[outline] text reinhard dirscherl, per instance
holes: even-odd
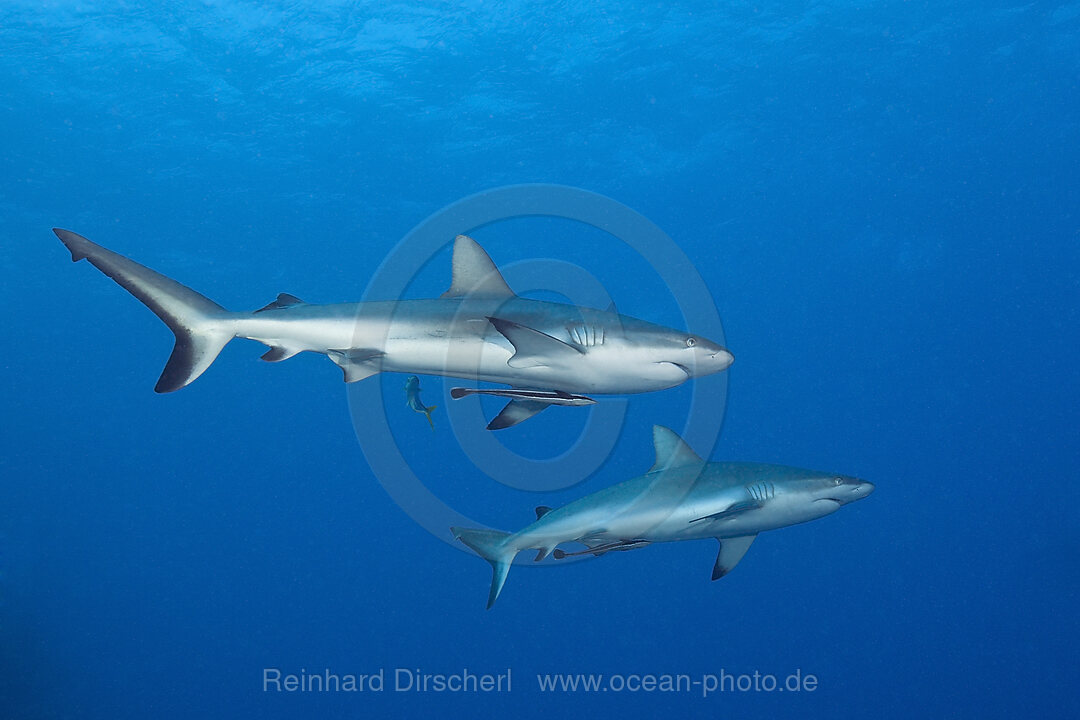
[[[784,676],[758,672],[733,674],[722,669],[717,673],[706,673],[695,677],[688,674],[540,674],[535,676],[540,693],[653,692],[699,693],[702,698],[717,693],[812,693],[818,689],[818,677],[798,669]],[[444,673],[428,673],[412,668],[379,669],[368,674],[335,673],[328,669],[316,673],[302,668],[297,672],[286,673],[278,668],[264,668],[262,674],[262,692],[309,693],[402,692],[469,693],[512,692],[511,669],[498,673],[477,673],[465,668],[458,672]]]
[[[264,692],[314,693],[327,692],[383,692],[388,689],[397,692],[436,692],[469,693],[511,692],[511,671],[508,667],[504,673],[475,673],[467,669],[452,673],[425,673],[419,669],[397,668],[390,672],[383,668],[369,674],[335,673],[328,669],[321,672],[309,672],[302,668],[298,672],[285,673],[278,668],[263,668],[262,688]]]

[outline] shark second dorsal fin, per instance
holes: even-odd
[[[293,295],[286,293],[280,293],[274,301],[259,309],[253,312],[258,313],[271,310],[280,309],[297,305],[306,304],[302,300]]]
[[[705,461],[692,450],[678,434],[664,426],[655,425],[653,429],[653,437],[656,460],[649,472],[653,472],[669,468],[705,465]]]
[[[536,506],[535,511],[537,520],[541,519],[547,514],[552,511],[552,508],[547,506]]]
[[[440,297],[451,298],[468,296],[512,299],[516,295],[507,284],[499,271],[484,249],[467,235],[458,235],[455,240],[452,259],[452,286]]]

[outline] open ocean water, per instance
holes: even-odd
[[[0,408],[0,718],[643,717],[767,718],[1080,717],[1080,524],[1080,374],[1080,2],[451,3],[87,2],[6,0],[0,7]],[[662,392],[600,401],[626,414],[596,468],[559,461],[591,423],[588,409],[556,408],[493,436],[448,414],[450,380],[420,377],[435,428],[405,406],[404,375],[382,374],[347,390],[336,366],[311,353],[275,365],[256,361],[265,347],[239,339],[191,386],[167,396],[152,392],[173,340],[157,318],[85,262],[75,265],[49,228],[67,227],[191,286],[231,310],[256,310],[284,291],[316,303],[360,301],[388,256],[413,263],[404,297],[435,297],[448,286],[452,236],[470,230],[515,285],[550,298],[597,280],[625,314],[688,330],[693,273],[668,275],[613,234],[573,218],[484,204],[498,188],[530,184],[542,194],[567,186],[608,198],[667,234],[707,286],[735,361],[729,371]],[[876,483],[875,495],[824,519],[763,534],[731,575],[710,583],[714,541],[665,544],[557,567],[515,565],[497,605],[484,610],[491,570],[480,558],[424,527],[428,510],[402,507],[397,474],[372,470],[374,428],[390,429],[405,467],[443,504],[487,526],[514,531],[532,521],[535,504],[558,506],[647,470],[654,422],[682,430],[691,411],[723,427],[710,458],[772,462],[856,475]],[[494,219],[446,225],[445,245],[414,255],[403,237],[466,197]],[[511,474],[466,451],[470,440],[495,438],[526,469]],[[312,690],[311,675],[364,676],[361,692]],[[418,689],[423,674],[465,678],[463,691]],[[276,672],[309,680],[294,692],[266,682]],[[509,674],[510,687],[484,692],[477,678]],[[542,690],[542,677],[559,674],[582,685]]]

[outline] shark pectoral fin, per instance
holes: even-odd
[[[296,348],[290,348],[274,345],[259,358],[267,362],[279,362],[291,358],[303,350]]]
[[[347,350],[328,350],[326,354],[343,370],[345,383],[357,382],[379,373],[380,369],[375,361],[383,356],[383,352],[371,349],[351,349]]]
[[[506,319],[494,317],[487,317],[490,322],[514,347],[515,353],[507,362],[508,366],[518,369],[544,366],[576,360],[584,354],[583,350],[542,332]]]
[[[712,573],[712,580],[716,581],[731,571],[743,557],[755,539],[757,534],[739,537],[719,539],[720,547],[714,565]]]
[[[753,500],[747,500],[735,503],[724,510],[690,520],[691,523],[707,520],[720,520],[730,518],[747,511],[752,510],[759,509],[763,506],[759,501]]]
[[[500,430],[516,425],[532,417],[550,406],[550,403],[528,400],[515,399],[509,402],[503,409],[487,426],[487,430]]]

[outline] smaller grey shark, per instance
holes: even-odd
[[[490,563],[494,571],[487,605],[490,609],[500,593],[515,555],[526,549],[537,549],[536,562],[550,554],[556,559],[587,554],[598,556],[611,552],[636,549],[654,543],[713,538],[720,543],[711,578],[715,581],[734,569],[759,533],[806,522],[831,514],[844,505],[868,496],[875,489],[872,483],[846,476],[770,464],[705,462],[671,429],[655,425],[653,431],[656,461],[646,474],[598,491],[557,509],[536,507],[537,521],[514,534],[488,529],[451,528],[453,535]],[[578,542],[586,549],[570,552],[557,548],[561,543]]]
[[[425,406],[420,398],[420,382],[417,376],[413,375],[408,377],[405,384],[406,398],[406,403],[409,408],[416,412],[424,414],[432,429],[434,429],[431,414],[438,406]]]

